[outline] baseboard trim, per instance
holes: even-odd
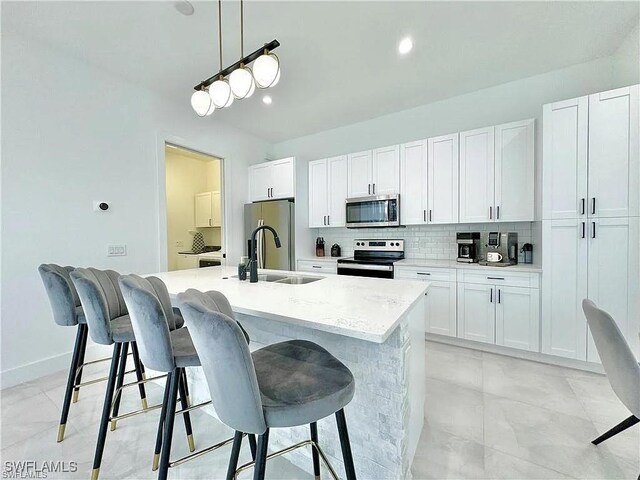
[[[70,351],[65,353],[53,356],[0,372],[0,388],[4,389],[26,382],[32,381],[51,374],[64,370],[68,370],[71,360],[72,352]],[[88,344],[85,357],[88,360],[100,358],[110,355],[110,347],[96,344]]]
[[[455,337],[450,337],[429,333],[425,333],[426,340],[456,346],[507,356],[548,364],[595,373],[604,374],[604,370],[601,364],[560,357],[537,352],[533,352],[495,345],[487,344],[459,338]]]

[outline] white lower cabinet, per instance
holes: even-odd
[[[461,338],[513,348],[535,351],[539,350],[539,327],[540,321],[539,308],[540,296],[538,288],[520,287],[501,284],[479,283],[468,283],[460,282],[457,287],[458,299],[458,336]]]
[[[329,274],[337,274],[337,261],[329,261],[297,260],[297,271],[302,272],[316,273]]]
[[[188,254],[185,255],[179,254],[177,255],[176,270],[182,270],[198,268],[199,260],[198,255]]]

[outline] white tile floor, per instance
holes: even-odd
[[[531,479],[587,478],[600,479],[637,478],[640,473],[640,427],[634,427],[595,448],[589,441],[631,414],[619,402],[603,376],[429,342],[427,346],[427,392],[425,425],[412,469],[414,478]],[[49,474],[48,478],[88,478],[95,445],[96,428],[102,404],[103,384],[82,389],[79,403],[72,405],[65,441],[57,445],[55,441],[66,373],[62,372],[37,381],[2,391],[2,470],[7,461],[29,460],[78,462],[78,472],[71,474]],[[100,479],[156,478],[150,468],[158,411],[120,422],[116,432],[109,432]],[[170,478],[193,479],[224,479],[229,448],[170,470]],[[197,446],[209,445],[231,435],[228,429],[200,411],[192,415]],[[267,476],[272,479],[298,479],[311,477],[280,457],[268,463]],[[174,456],[188,453],[182,423],[177,420],[174,444]],[[137,392],[131,389],[124,398],[122,411],[138,408]],[[154,403],[161,399],[162,388],[150,385],[149,396]],[[248,448],[243,448],[241,462],[249,459]],[[250,471],[240,477],[250,479]]]

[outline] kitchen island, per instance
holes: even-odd
[[[347,365],[355,375],[356,387],[354,399],[345,409],[356,470],[359,478],[411,478],[410,468],[423,425],[425,389],[425,296],[430,283],[424,282],[329,275],[324,277],[306,273],[303,277],[320,279],[306,284],[289,283],[302,276],[293,272],[259,271],[273,276],[294,277],[294,280],[252,283],[237,280],[235,267],[212,267],[157,274],[166,284],[175,305],[177,294],[189,288],[205,291],[216,290],[227,296],[238,319],[250,335],[252,349],[276,342],[294,339],[304,339],[320,344]],[[331,417],[318,421],[319,441],[340,475],[344,472],[335,419]],[[309,438],[309,426],[287,429],[274,429],[269,440],[273,451]],[[210,397],[201,368],[188,371],[192,402],[205,401]],[[306,471],[313,472],[310,451],[299,449],[286,456],[290,461]]]

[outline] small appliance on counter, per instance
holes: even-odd
[[[528,243],[524,243],[520,251],[523,253],[524,259],[524,263],[527,264],[532,264],[533,262],[532,254],[533,252],[533,248],[532,244]]]
[[[316,240],[316,256],[319,257],[324,257],[325,255],[325,243],[323,237],[318,237]]]
[[[489,232],[488,237],[486,257],[484,261],[479,262],[481,265],[501,267],[518,264],[518,253],[517,232]]]
[[[341,255],[341,248],[337,243],[331,246],[331,257],[340,257]]]
[[[457,262],[466,263],[475,263],[479,261],[480,247],[480,232],[457,232],[457,239],[458,249]]]

